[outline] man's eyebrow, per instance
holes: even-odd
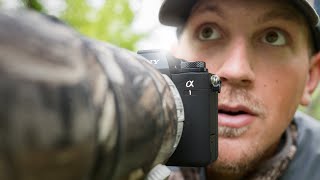
[[[193,8],[191,13],[193,14],[197,14],[199,13],[204,14],[202,13],[209,12],[214,13],[223,18],[224,16],[224,14],[220,7],[216,5],[216,4],[212,2],[208,3],[201,3],[201,0],[200,3],[196,4]]]
[[[257,23],[260,24],[279,19],[289,21],[296,23],[300,23],[302,20],[302,15],[300,15],[298,11],[293,9],[294,8],[283,8],[279,10],[279,9],[272,10],[266,13],[262,16],[257,19]]]

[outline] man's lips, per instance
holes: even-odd
[[[257,115],[257,113],[253,112],[251,109],[246,106],[242,105],[219,105],[218,108],[218,122],[219,126],[224,126],[234,128],[241,128],[249,125],[253,122]]]

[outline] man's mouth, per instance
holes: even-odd
[[[254,120],[257,115],[257,114],[252,111],[251,110],[251,109],[245,106],[241,105],[232,105],[234,106],[228,105],[219,105],[218,108],[218,122],[219,126],[223,126],[233,128],[241,128],[250,125]]]
[[[221,113],[233,116],[244,114],[248,114],[244,111],[230,111],[224,110],[220,110],[217,112]]]

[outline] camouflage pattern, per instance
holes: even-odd
[[[133,53],[105,43],[85,38],[66,25],[56,19],[35,13],[20,10],[19,12],[0,12],[0,128],[0,179],[46,180],[81,179],[136,179],[143,178],[148,171],[156,164],[164,162],[173,151],[176,141],[178,121],[175,98],[162,75],[140,57]]]

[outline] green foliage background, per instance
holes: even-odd
[[[139,41],[148,34],[146,33],[139,33],[132,31],[132,24],[134,20],[135,15],[132,9],[128,0],[105,0],[103,4],[98,8],[93,6],[86,0],[64,0],[66,5],[62,12],[60,12],[57,16],[64,21],[73,27],[81,33],[89,37],[105,41],[130,50],[136,50],[136,46]],[[46,7],[44,2],[40,0],[22,0],[25,7],[38,11],[43,12],[47,14],[50,7]]]
[[[320,87],[318,84],[318,86],[314,93],[313,94],[312,99],[312,103],[307,107],[300,107],[299,109],[316,118],[319,120],[320,120],[320,105],[319,107],[320,101]]]
[[[132,31],[130,27],[134,19],[134,14],[129,4],[128,0],[108,0],[104,3],[100,9],[95,9],[89,6],[87,2],[83,0],[66,0],[67,5],[66,9],[62,15],[61,18],[86,35],[97,39],[104,40],[114,44],[131,50],[135,50],[136,43],[143,38],[146,34],[138,34]],[[75,14],[75,7],[77,12]]]

